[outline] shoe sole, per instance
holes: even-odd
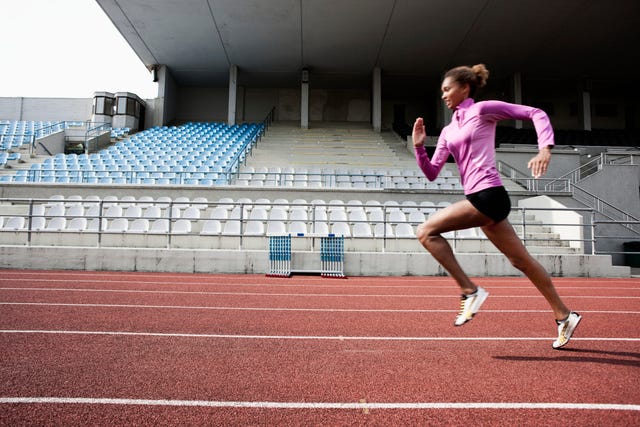
[[[572,337],[580,322],[583,316],[579,315],[578,319],[571,331],[568,338],[567,339],[564,343],[558,346],[553,346],[552,344],[553,349],[559,349],[563,347],[568,344]]]

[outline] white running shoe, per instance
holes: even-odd
[[[461,308],[459,313],[454,322],[454,326],[460,326],[472,319],[476,312],[477,313],[489,294],[484,288],[478,287],[476,291],[472,294],[461,296]]]
[[[575,329],[578,325],[581,319],[581,315],[574,312],[570,312],[569,316],[565,320],[561,321],[555,320],[558,325],[558,338],[553,342],[552,347],[555,349],[561,348],[569,342]]]

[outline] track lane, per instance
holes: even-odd
[[[496,405],[481,409],[427,409],[433,404],[557,402],[586,404],[611,403],[636,405],[640,400],[637,389],[640,348],[639,342],[574,340],[565,352],[550,349],[555,331],[547,305],[526,280],[508,278],[486,279],[492,294],[477,318],[460,329],[450,326],[458,305],[455,284],[448,278],[361,278],[345,280],[305,278],[291,287],[293,279],[269,281],[256,285],[260,277],[191,275],[111,274],[29,272],[36,281],[18,280],[19,272],[5,276],[0,286],[60,286],[60,282],[45,283],[42,278],[69,280],[79,287],[142,289],[152,292],[143,296],[131,293],[0,290],[0,329],[35,327],[105,331],[117,327],[124,330],[192,333],[213,331],[247,333],[338,333],[344,335],[441,337],[441,341],[424,341],[276,339],[201,337],[0,333],[0,377],[9,379],[0,388],[0,396],[54,396],[75,398],[172,399],[223,403],[223,408],[64,403],[0,404],[0,424],[14,424],[20,420],[61,420],[64,425],[84,422],[151,425],[168,419],[185,424],[214,419],[222,424],[320,424],[361,425],[418,424],[441,425],[472,423],[534,425],[567,425],[640,424],[639,411],[578,409],[502,408]],[[575,337],[638,336],[637,313],[597,313],[601,311],[640,311],[637,298],[617,299],[602,296],[634,296],[639,280],[557,279],[556,285],[569,302],[589,312]],[[348,409],[237,408],[227,404],[234,402],[351,403],[364,402],[425,403],[424,409],[383,409],[379,407]],[[527,331],[535,340],[463,340],[475,337],[510,337],[513,331]],[[213,292],[246,291],[231,295],[163,295],[155,290]],[[99,306],[23,305],[31,303],[94,304]],[[104,307],[105,303],[135,304],[139,307]],[[405,312],[371,312],[391,309]]]

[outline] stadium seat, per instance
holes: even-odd
[[[80,218],[72,218],[69,222],[67,227],[67,231],[72,231],[81,232],[86,230],[87,228],[87,219],[83,217],[78,217]]]
[[[55,217],[50,220],[46,227],[46,230],[51,231],[62,231],[66,229],[67,223],[67,219],[64,217]]]
[[[410,224],[406,223],[400,223],[396,226],[395,233],[396,237],[405,238],[415,238],[415,233],[413,228]]]
[[[333,224],[331,228],[331,233],[337,236],[351,237],[351,231],[348,224],[343,222],[339,222],[334,224]]]
[[[301,221],[294,221],[289,224],[288,232],[293,236],[302,236],[307,234],[307,226],[305,222]]]
[[[261,236],[265,234],[265,231],[263,222],[259,221],[255,221],[251,220],[246,223],[246,226],[244,231],[243,234],[249,236]]]
[[[174,224],[171,230],[172,235],[173,234],[187,234],[191,233],[192,228],[191,223],[191,221],[187,219],[178,219]]]
[[[267,228],[266,233],[268,236],[277,235],[286,235],[287,233],[286,227],[284,221],[279,221],[275,220],[273,221],[269,221],[267,224]]]
[[[374,236],[372,232],[371,227],[368,223],[355,223],[353,226],[353,237],[369,238]]]
[[[202,228],[200,232],[201,235],[217,235],[221,234],[222,228],[220,221],[212,219],[204,221]]]
[[[139,219],[134,219],[131,223],[129,227],[126,231],[130,233],[144,233],[148,232],[150,227],[149,220],[145,218],[137,218]]]

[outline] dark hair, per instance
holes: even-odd
[[[467,66],[461,66],[453,68],[446,72],[444,78],[450,77],[461,85],[468,84],[470,88],[469,96],[473,97],[477,89],[485,86],[489,76],[489,72],[484,64],[476,64],[471,67]]]

